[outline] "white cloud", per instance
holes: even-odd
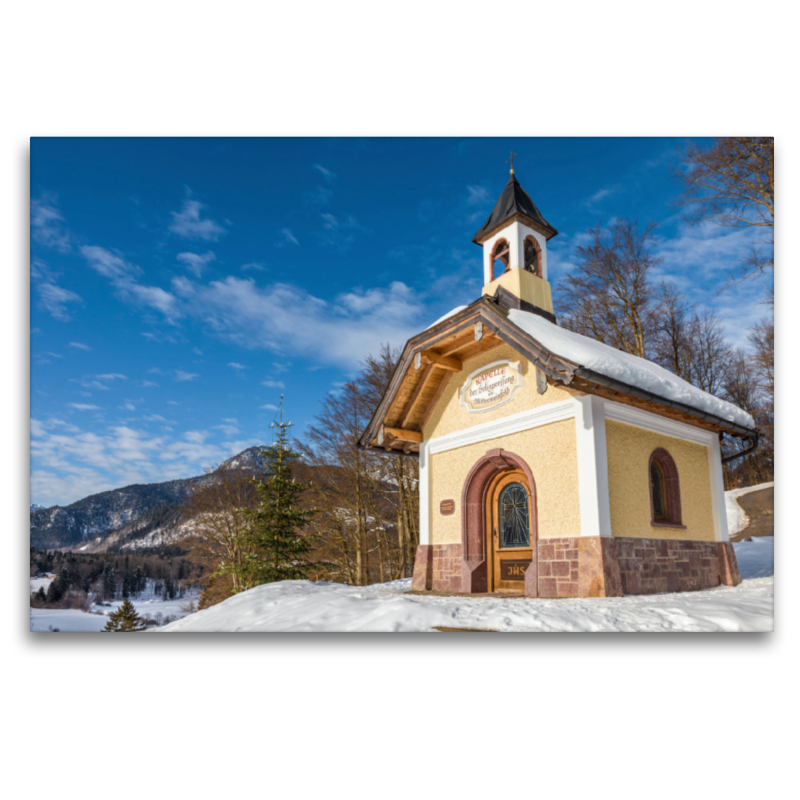
[[[284,358],[299,355],[324,363],[354,368],[365,355],[376,350],[381,343],[388,342],[395,346],[402,344],[419,330],[419,325],[428,317],[422,297],[401,282],[392,282],[389,287],[349,291],[331,302],[320,299],[295,286],[280,283],[261,288],[251,279],[229,276],[222,280],[203,285],[184,278],[174,279],[173,286],[187,313],[200,320],[221,337],[247,349],[267,349]]]
[[[278,406],[271,404],[266,404],[262,406],[261,405],[261,409],[268,410],[277,411],[279,410]]]
[[[236,426],[228,424],[222,424],[220,425],[212,426],[214,429],[222,431],[224,435],[229,436],[237,435],[240,431]]]
[[[320,215],[323,221],[322,230],[322,239],[323,243],[344,250],[351,246],[355,240],[356,233],[366,231],[357,221],[352,215],[347,215],[340,219],[330,213],[325,212]]]
[[[313,168],[319,171],[324,177],[327,181],[331,181],[336,177],[336,173],[330,170],[319,164],[314,164]]]
[[[144,380],[143,382],[142,380],[142,387],[157,387],[160,385],[156,383],[151,381]]]
[[[262,382],[262,386],[263,385],[270,388],[285,388],[284,382],[271,380],[266,380]]]
[[[134,411],[136,410],[134,405],[131,403],[126,403],[121,407],[123,410]]]
[[[199,377],[199,375],[194,373],[188,373],[181,370],[175,370],[175,380],[179,382],[184,382],[191,381]]]
[[[68,346],[86,351],[90,351],[92,349],[87,345],[82,343],[74,342],[70,342]]]
[[[199,239],[210,241],[215,241],[226,232],[224,227],[209,218],[201,219],[201,210],[206,207],[198,201],[187,199],[179,212],[172,212],[173,221],[169,228],[169,230],[184,238]]]
[[[281,232],[282,239],[278,242],[277,246],[281,247],[290,244],[299,245],[299,242],[293,234],[290,229],[286,228],[282,228],[280,232]]]
[[[95,405],[75,403],[68,403],[69,406],[78,410],[100,410],[100,407]]]
[[[177,260],[184,264],[185,267],[199,278],[207,264],[216,259],[214,252],[208,251],[202,255],[188,252],[184,252],[177,255]]]
[[[467,198],[467,203],[470,205],[484,204],[490,201],[489,191],[486,188],[478,186],[467,186],[468,195]]]
[[[158,287],[141,285],[135,281],[142,272],[141,268],[126,261],[120,256],[104,248],[97,246],[82,246],[80,251],[91,268],[110,280],[122,299],[159,310],[171,321],[178,315],[174,296]]]
[[[242,265],[241,269],[246,271],[248,270],[252,270],[263,271],[267,269],[262,263],[258,262],[250,262]]]
[[[594,193],[592,196],[581,202],[582,207],[592,210],[595,206],[608,197],[616,193],[618,190],[614,188],[603,188]]]
[[[64,220],[56,205],[53,196],[44,193],[40,199],[30,201],[30,215],[31,235],[32,239],[44,245],[55,249],[61,252],[66,252],[70,251],[69,234],[63,224]]]
[[[67,304],[83,302],[81,297],[77,293],[59,286],[56,281],[58,275],[49,270],[47,266],[40,259],[34,259],[31,265],[31,277],[35,284],[39,295],[39,307],[46,311],[57,320],[66,322],[71,318],[67,308]]]
[[[163,426],[158,436],[123,425],[92,432],[53,418],[46,420],[31,419],[31,453],[32,457],[31,488],[33,501],[46,505],[66,505],[91,494],[136,483],[146,483],[170,480],[202,474],[205,467],[217,464],[251,446],[259,444],[257,438],[218,444],[200,441],[203,432],[191,432],[190,439],[172,440]]]
[[[104,374],[93,376],[99,380],[109,381],[118,380],[127,380],[127,377],[125,375],[117,373],[108,373]]]
[[[236,362],[230,362],[226,365],[238,371],[243,370],[248,368],[244,365],[240,364]]]

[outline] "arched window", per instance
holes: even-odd
[[[500,536],[502,548],[530,547],[528,500],[526,489],[519,483],[515,482],[507,484],[502,490],[499,500]]]
[[[509,269],[509,257],[510,253],[508,240],[500,238],[494,245],[491,256],[492,272],[492,280],[502,274]]]
[[[527,236],[524,242],[524,269],[532,273],[537,276],[541,277],[540,254],[540,246],[533,236]]]
[[[682,527],[679,482],[677,468],[671,455],[664,448],[658,448],[651,454],[649,468],[649,479],[652,517],[651,524],[657,526]]]

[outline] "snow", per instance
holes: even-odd
[[[624,352],[554,324],[540,316],[512,308],[509,312],[509,320],[535,339],[541,345],[555,354],[605,376],[639,388],[668,399],[717,416],[751,429],[756,426],[751,415],[734,405],[702,391],[663,368],[647,360]]]
[[[75,609],[30,608],[30,631],[49,631],[49,627],[59,628],[61,632],[101,632],[108,620],[108,615],[117,610],[124,600],[119,599],[102,606],[92,603],[91,608],[91,613]],[[184,598],[162,600],[160,595],[155,595],[153,591],[155,581],[149,578],[147,589],[138,596],[129,598],[138,613],[142,618],[153,619],[172,617],[179,619],[188,614],[181,606],[186,607],[192,601],[197,602],[199,594],[195,592],[187,592]],[[34,583],[38,581],[47,581],[46,588],[52,578],[31,579],[31,591],[34,591]]]
[[[452,316],[467,308],[468,307],[463,305],[457,307],[453,309],[430,325],[425,329],[427,330],[437,325]]]
[[[30,593],[38,592],[39,588],[43,588],[46,593],[50,584],[54,579],[54,575],[48,575],[48,576],[32,578],[30,580]]]
[[[409,594],[411,579],[363,587],[321,582],[289,581],[263,585],[158,629],[154,632],[430,632],[439,627],[505,631],[665,632],[686,631],[769,631],[773,630],[773,538],[763,537],[757,541],[734,544],[744,580],[738,587],[719,586],[705,591],[612,598],[549,599],[488,597],[482,598]]]

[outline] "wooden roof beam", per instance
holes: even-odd
[[[420,443],[423,441],[423,435],[421,432],[395,428],[386,427],[384,430],[385,434],[401,441],[407,442]]]
[[[428,385],[430,380],[435,375],[435,367],[431,364],[427,368],[421,379],[404,415],[402,420],[401,427],[406,429],[411,418],[417,411],[422,398],[423,393]]]
[[[463,369],[463,365],[460,360],[450,357],[444,356],[433,350],[429,349],[421,350],[421,354],[430,361],[443,369],[454,372],[459,372]]]

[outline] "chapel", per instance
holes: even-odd
[[[557,233],[515,178],[514,169],[491,214],[471,240],[483,250],[483,291],[471,305],[457,308],[408,341],[386,391],[359,443],[361,447],[419,457],[420,535],[412,581],[412,590],[469,594],[508,593],[545,598],[614,596],[696,590],[741,582],[735,556],[728,537],[720,444],[723,436],[740,438],[747,453],[759,443],[754,421],[747,412],[697,388],[650,361],[625,353],[559,326],[548,280],[547,244]]]

